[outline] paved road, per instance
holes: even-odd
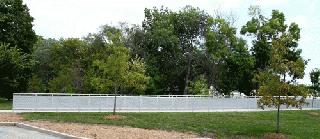
[[[6,126],[0,126],[0,138],[3,139],[62,139],[58,137],[56,137],[42,133],[35,131],[25,129],[16,127]]]

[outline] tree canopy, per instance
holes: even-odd
[[[319,95],[320,89],[320,70],[316,68],[317,69],[313,69],[310,74],[310,79],[312,84],[310,88],[311,88],[312,92],[312,94],[315,98],[316,97]]]
[[[0,93],[0,97],[4,97],[8,99],[12,99],[12,93],[18,92],[21,91],[20,89],[25,87],[25,82],[24,82],[28,76],[26,72],[23,71],[30,71],[33,66],[35,62],[31,58],[31,56],[22,52],[17,48],[15,47],[11,47],[8,45],[0,45],[0,88],[1,86]]]
[[[277,10],[273,10],[270,17],[263,16],[259,7],[252,6],[249,11],[251,18],[245,25],[240,28],[240,34],[237,34],[237,28],[233,25],[234,21],[226,16],[217,15],[213,16],[198,8],[190,6],[185,6],[178,11],[174,11],[163,7],[144,10],[144,18],[141,25],[131,25],[124,23],[116,25],[104,25],[100,27],[98,32],[93,32],[82,38],[75,38],[47,39],[36,35],[32,29],[32,18],[26,5],[23,5],[21,0],[3,0],[0,4],[1,17],[0,21],[1,33],[0,38],[3,55],[7,55],[13,59],[23,58],[26,63],[16,63],[3,57],[1,63],[12,64],[28,64],[22,69],[15,68],[20,72],[15,76],[10,77],[11,81],[7,80],[11,75],[3,70],[7,67],[1,69],[2,80],[6,79],[5,83],[1,84],[3,88],[10,88],[11,92],[27,91],[32,92],[96,93],[151,94],[209,94],[208,88],[213,87],[222,94],[228,95],[232,91],[236,90],[248,95],[261,95],[266,97],[260,101],[261,105],[269,105],[269,97],[273,101],[272,104],[279,104],[276,98],[270,97],[274,95],[279,96],[300,95],[292,91],[301,91],[296,81],[303,77],[306,62],[301,56],[302,50],[298,48],[298,41],[300,37],[300,30],[297,24],[285,24],[285,14]],[[6,85],[14,82],[18,82],[19,88],[14,83],[15,89]],[[247,36],[252,37],[252,42],[245,41]],[[258,94],[254,94],[254,90],[258,90]],[[287,91],[278,88],[285,87]]]
[[[32,28],[33,18],[30,16],[28,7],[22,3],[22,0],[1,0],[0,3],[0,49],[1,57],[0,61],[1,65],[0,71],[1,75],[0,80],[1,80],[0,87],[0,96],[5,97],[9,99],[12,98],[12,93],[26,91],[28,87],[28,81],[31,76],[31,72],[34,64],[31,54],[33,50],[33,46],[37,38],[35,33]]]
[[[11,47],[18,47],[22,52],[31,54],[30,53],[32,52],[33,45],[36,41],[37,38],[35,33],[32,28],[33,17],[30,16],[28,7],[24,4],[23,5],[22,0],[1,0],[0,3],[0,43],[5,43],[9,45]]]

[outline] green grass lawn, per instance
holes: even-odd
[[[193,132],[203,136],[207,136],[214,135],[221,138],[239,137],[250,138],[248,137],[257,138],[262,137],[264,134],[274,132],[275,128],[275,121],[276,111],[271,111],[267,112],[241,112],[193,113],[117,113],[126,117],[126,118],[119,120],[105,120],[104,117],[112,113],[23,113],[22,116],[28,120],[48,120],[56,122],[68,122],[92,124],[102,124],[143,128],[150,129],[158,129],[170,131]],[[291,138],[304,138],[315,139],[320,137],[320,111],[283,111],[281,114],[280,126],[281,132]]]
[[[0,99],[0,110],[11,110],[12,108],[12,101],[9,101],[5,99],[1,98]]]

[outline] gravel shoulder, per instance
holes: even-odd
[[[155,130],[127,127],[123,127],[103,125],[93,124],[93,125],[74,123],[55,123],[47,121],[24,121],[20,115],[13,113],[0,113],[0,122],[21,122],[35,126],[43,128],[61,132],[77,136],[85,137],[95,139],[103,139],[107,138],[122,139],[155,139],[153,138],[159,139],[166,138],[164,139],[171,138],[198,138],[199,136],[189,133],[183,133],[171,131]]]

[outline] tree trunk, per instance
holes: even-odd
[[[188,93],[188,89],[189,79],[191,67],[191,52],[188,57],[187,74],[186,72],[185,82],[184,95],[187,95]]]
[[[313,108],[315,96],[313,96],[312,103],[312,108]]]
[[[115,90],[114,95],[114,101],[113,114],[114,116],[116,113],[116,106],[117,92],[117,85],[114,86],[114,92]]]
[[[278,97],[278,103],[279,103],[277,107],[277,118],[276,129],[276,133],[280,133],[280,109],[281,103],[280,104],[281,96],[280,94]],[[286,83],[286,74],[283,74],[283,82]],[[283,93],[283,90],[281,90],[281,95]]]
[[[312,103],[312,107],[313,109],[314,100],[316,95],[315,88],[316,88],[314,84],[313,85],[313,92],[312,96],[313,96]]]
[[[280,117],[280,96],[278,96],[278,100],[279,104],[277,107],[277,118],[276,129],[276,133],[280,133],[280,127],[279,123]]]

